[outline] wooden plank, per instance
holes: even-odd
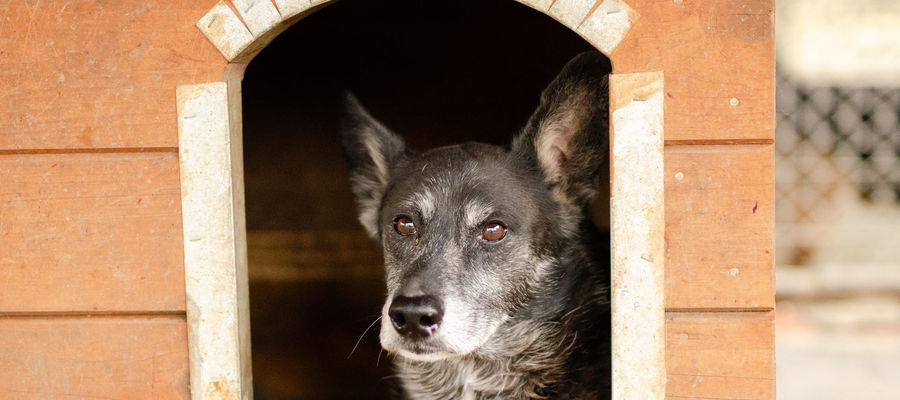
[[[774,242],[773,145],[732,145],[728,146],[667,146],[665,155],[666,163],[666,281],[667,309],[773,308],[774,304],[774,273],[773,262]]]
[[[774,134],[774,0],[628,0],[627,4],[640,15],[617,48],[610,55],[615,72],[622,73],[635,71],[664,70],[666,83],[666,140],[753,139],[772,139]]]
[[[760,312],[717,312],[689,313],[667,312],[666,341],[667,399],[775,399],[774,311]]]
[[[110,154],[80,154],[0,155],[0,301],[0,312],[71,311],[183,311],[185,307],[179,177],[176,153],[114,153]]]
[[[184,240],[184,265],[186,298],[189,304],[186,315],[191,328],[189,337],[191,373],[191,390],[197,400],[248,398],[252,396],[250,332],[246,234],[240,106],[240,79],[236,77],[225,82],[180,85],[177,89],[180,167]]]
[[[361,229],[348,230],[259,231],[247,231],[249,276],[251,281],[291,282],[351,279],[368,279],[378,281],[384,278],[383,257],[382,248]]]
[[[13,0],[0,2],[0,80],[0,149],[110,148],[115,147],[176,147],[177,143],[175,88],[176,84],[220,80],[227,61],[194,25],[216,1],[169,1],[158,3],[139,0],[103,1],[98,0],[46,1]]]
[[[186,324],[184,318],[172,317],[142,318],[94,318],[37,319],[25,318],[0,319],[0,398],[9,399],[117,399],[126,400],[189,399]]]
[[[258,37],[263,34],[277,24],[281,22],[282,18],[274,3],[270,0],[231,0],[232,4],[237,12],[240,14],[243,21],[254,36]]]
[[[252,44],[254,40],[254,35],[248,28],[238,15],[232,9],[228,2],[221,0],[195,24],[204,34],[217,48],[226,59],[232,61]]]
[[[631,399],[639,393],[643,399],[661,399],[665,391],[664,355],[665,351],[664,328],[665,293],[664,188],[663,101],[664,83],[661,71],[610,75],[609,86],[611,109],[610,155],[611,185],[610,209],[611,231],[611,262],[610,301],[612,313],[612,400]]]

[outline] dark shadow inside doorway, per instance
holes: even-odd
[[[541,90],[573,55],[592,48],[572,31],[543,14],[511,0],[420,1],[408,0],[345,0],[326,7],[293,26],[273,41],[248,67],[243,82],[244,151],[254,386],[256,400],[390,398],[392,362],[379,352],[377,325],[365,335],[351,357],[347,356],[368,325],[377,318],[383,299],[381,251],[359,226],[340,147],[336,101],[341,90],[352,89],[371,112],[418,150],[465,141],[506,144],[535,108]],[[608,226],[607,213],[600,212],[596,223]]]

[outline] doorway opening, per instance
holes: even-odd
[[[394,390],[391,363],[380,351],[377,325],[365,331],[377,318],[384,299],[383,271],[381,249],[359,225],[340,144],[337,98],[343,89],[352,90],[373,115],[419,150],[468,141],[505,145],[521,128],[537,104],[540,92],[575,54],[594,48],[570,29],[539,12],[509,0],[474,0],[426,3],[409,0],[347,1],[325,7],[282,33],[247,66],[243,82],[243,136],[254,392],[256,400],[315,398],[388,398]],[[609,230],[609,195],[600,191],[593,220],[602,230]]]

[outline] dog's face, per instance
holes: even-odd
[[[533,174],[522,174],[523,166],[501,148],[475,143],[437,149],[405,160],[390,188],[386,192],[378,220],[378,228],[384,248],[388,300],[384,306],[381,342],[385,349],[416,359],[440,358],[449,355],[470,353],[486,341],[497,327],[525,300],[531,286],[548,272],[550,259],[535,252],[546,235],[540,233],[554,223],[547,217],[555,212],[540,179]],[[421,325],[423,317],[432,318],[431,324]],[[405,301],[409,303],[404,311],[397,308]]]
[[[609,63],[598,53],[585,53],[570,62],[543,93],[540,105],[510,149],[475,143],[445,147],[418,154],[408,150],[402,140],[371,117],[351,95],[347,97],[343,122],[344,142],[350,166],[353,189],[360,207],[360,220],[369,233],[383,244],[386,274],[387,298],[382,311],[381,344],[388,351],[415,360],[429,361],[477,352],[505,322],[516,317],[525,305],[553,288],[558,278],[556,256],[574,235],[585,209],[595,194],[597,173],[606,152],[607,128],[606,74]]]

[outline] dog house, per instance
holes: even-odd
[[[15,0],[0,4],[3,104],[0,151],[0,398],[55,398],[60,397],[237,399],[252,397],[249,337],[247,250],[243,191],[241,78],[254,56],[286,29],[330,2],[315,0],[254,0],[163,2],[81,0],[76,2]],[[613,392],[615,398],[774,398],[773,141],[774,84],[773,1],[520,0],[578,34],[611,59],[611,212],[613,289]]]

